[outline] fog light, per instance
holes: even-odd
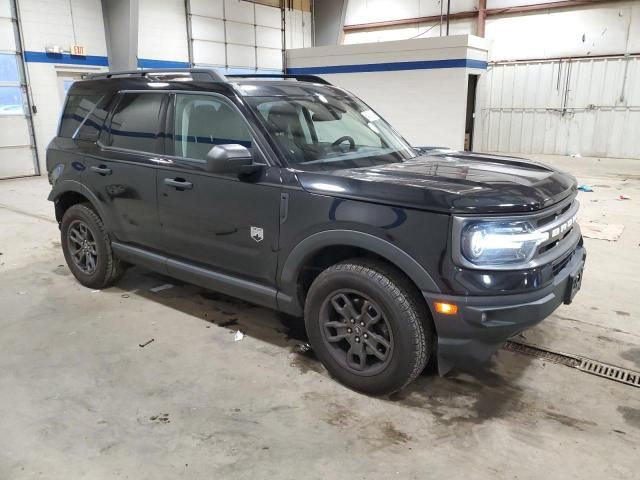
[[[458,309],[457,305],[448,303],[440,302],[435,302],[434,304],[436,312],[439,313],[447,315],[453,315],[457,314],[458,310]]]

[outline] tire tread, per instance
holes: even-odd
[[[391,295],[400,308],[414,339],[414,352],[412,364],[405,379],[394,391],[400,390],[417,378],[424,369],[429,359],[429,351],[433,330],[425,307],[418,297],[419,293],[413,284],[400,272],[392,266],[376,259],[354,258],[337,263],[323,271],[314,282],[321,282],[328,276],[334,273],[345,272],[367,277],[381,288]]]
[[[123,274],[125,269],[121,261],[114,256],[111,246],[111,239],[100,217],[89,203],[80,203],[72,206],[66,211],[63,217],[63,223],[68,215],[74,215],[74,211],[87,216],[95,223],[99,231],[100,239],[95,239],[103,241],[106,247],[106,257],[104,260],[106,263],[105,273],[101,281],[95,282],[89,286],[98,289],[106,288],[114,284]]]

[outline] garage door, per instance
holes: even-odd
[[[281,8],[274,7],[238,0],[228,0],[213,2],[209,0],[188,0],[188,18],[193,61],[196,65],[221,67],[232,73],[257,72],[281,72],[283,55]]]
[[[38,173],[35,149],[33,145],[26,96],[26,87],[23,79],[21,58],[18,54],[16,42],[15,22],[10,0],[0,0],[0,178],[4,178],[33,175]]]

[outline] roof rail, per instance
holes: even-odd
[[[318,83],[327,85],[331,85],[331,83],[324,79],[318,76],[312,75],[278,74],[230,74],[225,77],[229,79],[236,78],[243,78],[266,79],[272,78],[277,79],[277,78],[286,79],[294,79],[298,81],[307,82]]]
[[[227,82],[225,76],[212,69],[200,68],[165,68],[163,69],[147,69],[116,71],[111,71],[88,74],[82,78],[89,80],[106,79],[121,77],[144,77],[167,76],[184,74],[188,74],[195,80],[202,81]]]

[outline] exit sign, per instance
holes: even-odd
[[[79,45],[72,45],[70,48],[70,54],[73,56],[84,56],[86,55],[85,46]]]

